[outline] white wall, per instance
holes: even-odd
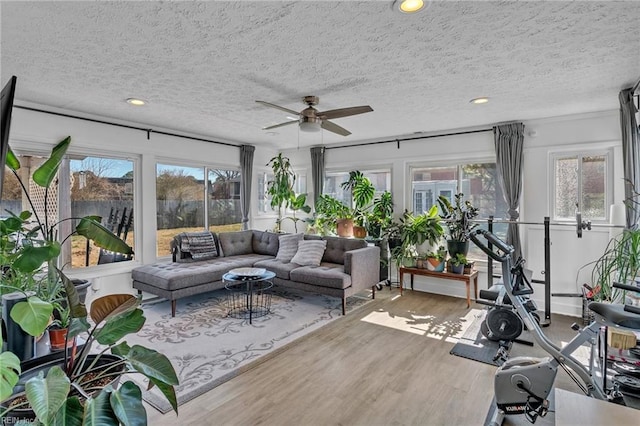
[[[125,154],[138,161],[136,221],[136,261],[117,265],[104,265],[77,272],[73,276],[92,280],[95,290],[89,297],[110,292],[131,291],[130,270],[134,265],[156,261],[155,175],[157,161],[170,160],[192,164],[239,168],[239,148],[154,134],[149,141],[145,132],[23,110],[14,108],[10,144],[15,149],[48,149],[67,135],[72,135],[71,151],[80,148],[104,154]],[[521,210],[521,221],[541,222],[550,214],[549,199],[548,164],[549,152],[560,149],[576,150],[610,148],[614,149],[615,201],[621,202],[623,197],[619,118],[617,111],[525,121],[525,148],[524,183]],[[446,164],[461,159],[467,161],[495,159],[492,132],[401,142],[399,150],[395,143],[326,150],[326,168],[348,170],[385,167],[392,168],[392,187],[397,215],[405,208],[411,208],[407,195],[410,191],[409,166]],[[601,229],[586,232],[584,238],[578,240],[572,227],[552,227],[551,270],[553,292],[576,292],[576,274],[579,267],[596,258],[608,240],[608,231]],[[530,225],[522,228],[524,254],[535,277],[540,279],[544,263],[542,230],[540,226]],[[464,297],[464,285],[416,277],[415,282],[416,289]],[[291,160],[295,170],[307,176],[308,188],[312,188],[309,148],[283,151]],[[257,215],[257,173],[253,173],[251,228],[270,229],[274,227],[275,215]],[[552,312],[580,315],[580,300],[554,297],[552,301]],[[278,152],[274,149],[257,147],[254,158],[254,170],[270,170],[265,164]],[[535,295],[542,309],[543,289],[537,286]],[[588,281],[589,273],[585,270],[579,275],[579,282]],[[484,271],[479,278],[481,288],[486,285],[487,279]]]
[[[524,180],[520,221],[542,223],[545,217],[550,215],[548,162],[550,153],[559,150],[613,149],[614,187],[615,202],[621,202],[623,198],[619,116],[617,111],[525,121]],[[350,170],[383,167],[390,167],[392,171],[392,190],[394,198],[396,217],[406,208],[411,210],[409,167],[415,165],[445,165],[458,161],[490,160],[496,158],[492,132],[470,134],[401,142],[398,150],[396,143],[391,143],[339,149],[326,149],[326,169]],[[597,258],[607,243],[609,234],[607,229],[595,228],[591,231],[585,231],[583,239],[578,239],[574,227],[564,226],[551,226],[551,293],[575,293],[579,290],[576,284],[576,275],[580,267]],[[544,236],[543,227],[538,225],[522,225],[521,230],[524,254],[528,267],[533,270],[535,279],[544,280]],[[415,277],[415,289],[465,298],[464,285],[443,280]],[[577,298],[553,297],[551,306],[552,312],[581,315],[581,300]],[[310,154],[308,149],[284,151],[296,167],[308,167],[310,176]],[[535,299],[540,309],[544,309],[544,287],[535,284]],[[578,285],[590,281],[590,269],[586,268],[579,273]],[[480,271],[480,289],[487,286],[487,271]],[[453,133],[458,130],[452,130],[444,133]],[[492,127],[484,126],[479,129]]]

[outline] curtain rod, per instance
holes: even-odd
[[[381,144],[392,143],[397,143],[398,150],[400,147],[400,142],[441,137],[461,135],[479,133],[488,131],[493,132],[493,127],[488,129],[483,129],[450,133],[439,134],[422,136],[407,138],[399,138],[381,141],[358,143],[349,145],[329,146],[325,146],[325,150],[346,148],[364,146]]]
[[[117,123],[69,114],[50,111],[29,107],[17,105],[14,105],[15,108],[54,115],[68,118],[72,118],[96,123],[143,131],[147,133],[147,139],[150,140],[150,134],[153,133],[192,140],[205,142],[235,147],[240,147],[240,145],[224,142],[201,138],[154,130],[150,128],[145,128]]]

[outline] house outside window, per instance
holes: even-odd
[[[157,223],[157,253],[158,257],[170,255],[170,243],[173,237],[182,232],[191,232],[207,229],[218,232],[223,231],[233,231],[241,229],[240,193],[240,171],[232,169],[223,169],[211,167],[198,167],[157,163],[156,186],[157,201],[156,205]]]
[[[552,186],[550,193],[552,197],[551,203],[554,220],[567,220],[574,221],[576,217],[576,211],[580,211],[583,218],[595,221],[608,221],[608,207],[611,203],[611,193],[612,169],[610,165],[610,152],[594,151],[595,152],[571,153],[557,153],[551,155],[553,176],[551,180]]]

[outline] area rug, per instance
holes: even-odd
[[[178,300],[176,317],[172,319],[169,301],[143,304],[144,314],[147,320],[142,330],[126,339],[129,344],[139,344],[165,354],[171,361],[178,375],[180,384],[176,388],[177,398],[180,405],[208,391],[281,352],[288,344],[341,317],[341,301],[339,298],[275,287],[272,294],[271,313],[263,317],[253,319],[252,324],[247,320],[227,317],[225,289]],[[172,408],[156,388],[143,392],[143,399],[164,414]],[[351,311],[371,301],[366,292],[347,299],[347,310]],[[147,388],[146,378],[135,374],[131,379],[138,382],[143,390]]]
[[[499,348],[499,343],[488,339],[483,336],[480,327],[485,318],[487,310],[481,310],[475,317],[473,321],[459,340],[450,351],[450,354],[470,359],[492,365],[499,366],[503,364],[504,360],[502,359],[493,360]]]

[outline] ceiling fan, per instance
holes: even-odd
[[[328,120],[370,112],[374,110],[369,106],[359,106],[336,109],[325,111],[319,111],[313,106],[319,104],[319,98],[316,96],[305,96],[302,101],[309,106],[299,112],[287,108],[263,101],[257,100],[255,101],[266,106],[282,110],[298,118],[297,120],[293,120],[263,128],[263,130],[267,130],[298,123],[300,130],[307,131],[319,131],[321,128],[343,136],[349,136],[351,132]]]

